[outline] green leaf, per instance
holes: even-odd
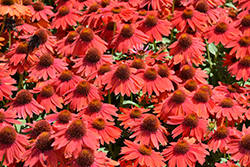
[[[128,100],[124,100],[123,103],[123,105],[133,105],[138,107],[140,106],[136,103],[132,101]]]
[[[224,6],[231,7],[237,10],[237,9],[232,2],[229,2],[224,4],[226,5]]]
[[[210,53],[212,53],[214,56],[218,50],[218,49],[214,43],[210,43],[208,46]]]

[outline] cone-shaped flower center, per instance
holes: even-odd
[[[64,70],[64,72],[63,70],[59,77],[59,79],[63,82],[71,80],[73,78],[73,74],[72,71],[68,70]]]
[[[228,30],[228,26],[227,23],[223,22],[221,22],[217,24],[215,28],[215,31],[218,33],[224,33]]]
[[[178,141],[174,147],[174,151],[179,154],[185,154],[189,151],[190,147],[190,145],[187,141],[183,140],[179,140],[181,141]]]
[[[91,4],[88,10],[88,12],[89,14],[97,11],[100,7],[101,6],[97,3],[92,3],[94,4]]]
[[[57,120],[59,123],[66,124],[71,120],[72,120],[72,116],[70,111],[66,110],[63,110],[58,114],[57,119],[59,120]]]
[[[236,10],[232,9],[231,8],[228,12],[228,16],[234,19],[235,18],[237,17]]]
[[[142,112],[138,109],[133,109],[130,114],[130,117],[133,118],[140,118],[142,116]]]
[[[108,22],[107,26],[106,24],[106,29],[110,31],[114,31],[115,26],[114,28],[115,24],[115,22]]]
[[[102,118],[95,118],[97,119],[93,120],[92,124],[93,128],[100,130],[101,130],[105,129],[106,123],[104,119]]]
[[[148,15],[145,20],[145,25],[148,27],[152,27],[156,26],[158,22],[158,18],[154,15],[150,14],[152,15]]]
[[[51,66],[54,62],[54,57],[49,53],[44,53],[44,54],[40,56],[39,63],[41,66],[47,67]]]
[[[197,81],[193,80],[194,79],[191,79],[187,80],[184,86],[185,88],[191,92],[197,89],[198,84]]]
[[[195,69],[190,65],[185,65],[181,68],[180,73],[180,78],[184,80],[192,79],[194,77],[195,73]]]
[[[131,72],[129,67],[125,64],[121,64],[120,66],[119,64],[119,68],[118,66],[115,72],[115,74],[119,79],[123,80],[126,80],[130,78]]]
[[[61,16],[65,16],[65,15],[69,14],[70,10],[67,6],[63,5],[65,6],[61,6],[59,9],[59,13]]]
[[[242,147],[248,150],[250,150],[250,134],[245,134],[247,135],[244,135],[241,139],[240,143]]]
[[[234,102],[233,101],[230,97],[228,97],[224,98],[220,103],[220,107],[221,106],[224,108],[232,108],[234,106]]]
[[[48,85],[43,86],[43,87],[41,91],[42,92],[40,92],[42,97],[50,97],[54,94],[54,90],[53,86],[52,86],[48,84]]]
[[[78,34],[76,31],[72,31],[68,33],[70,34],[67,35],[67,41],[70,43],[72,43],[76,40],[74,38],[79,35]]]
[[[183,48],[187,48],[191,46],[193,42],[193,39],[191,35],[184,33],[186,34],[182,34],[179,38],[178,41],[179,45]]]
[[[23,19],[16,19],[16,26],[19,26],[24,24],[25,22],[24,23]]]
[[[152,150],[150,146],[143,144],[144,145],[139,145],[138,150],[142,155],[146,155],[151,156],[152,152]]]
[[[221,126],[217,128],[217,131],[215,131],[214,135],[219,138],[222,139],[226,138],[229,134],[229,130],[224,126]]]
[[[209,96],[212,96],[212,90],[210,86],[208,85],[202,85],[199,89],[199,90],[203,90],[208,92]]]
[[[101,6],[104,8],[110,4],[110,0],[101,0]]]
[[[145,64],[143,60],[139,58],[135,59],[134,59],[131,64],[131,67],[138,69],[145,69]]]
[[[250,55],[246,55],[245,57],[241,58],[239,62],[242,66],[246,67],[250,67]]]
[[[196,3],[196,5],[195,9],[199,11],[199,12],[206,13],[209,9],[209,7],[207,3],[205,2],[207,1],[201,0],[200,1]]]
[[[121,8],[119,7],[113,7],[111,10],[111,12],[115,14],[119,14],[121,12]]]
[[[194,35],[196,32],[196,30],[194,30],[190,27],[189,26],[186,30],[186,33],[189,34]]]
[[[234,165],[230,165],[227,167],[238,167],[240,166],[236,165],[232,164]]]
[[[85,55],[85,60],[91,63],[97,63],[101,58],[101,52],[95,47],[91,47],[93,48],[88,49]]]
[[[147,80],[151,80],[152,81],[156,79],[157,77],[157,72],[155,68],[149,68],[144,72],[144,76]]]
[[[35,34],[36,35],[38,36],[41,41],[42,44],[46,42],[48,38],[48,36],[47,31],[43,29],[40,29],[36,31]],[[40,1],[35,1],[38,2]]]
[[[90,149],[84,148],[79,154],[76,160],[77,164],[82,167],[88,167],[92,165],[94,163],[95,159],[94,155],[92,151]]]
[[[248,27],[250,26],[250,14],[246,15],[242,18],[241,23],[243,26]]]
[[[143,121],[142,124],[142,129],[145,130],[152,132],[155,132],[157,129],[158,131],[158,129],[160,125],[160,123],[157,117],[153,115],[148,115],[150,116],[146,116]]]
[[[23,1],[23,5],[27,6],[32,4],[32,0],[23,0],[22,3]]]
[[[149,56],[154,59],[158,57],[159,55],[157,53],[153,53]]]
[[[106,73],[107,72],[111,71],[111,66],[108,64],[102,64],[99,68],[98,70],[98,74],[102,75]]]
[[[30,103],[32,101],[32,97],[31,93],[27,90],[25,89],[20,90],[17,94],[16,99],[16,101],[20,104],[24,104],[22,105]]]
[[[171,98],[171,100],[175,103],[179,104],[183,103],[186,99],[186,94],[181,90],[176,90],[173,94]]]
[[[234,85],[236,84],[232,85],[228,85],[227,87],[227,90],[231,93],[236,93],[238,88],[238,85]]]
[[[87,96],[90,91],[91,87],[90,83],[86,81],[81,81],[81,83],[80,81],[76,87],[76,92],[83,95],[83,96]]]
[[[138,14],[141,16],[146,16],[147,14],[147,10],[143,9],[141,10],[140,10]]]
[[[193,97],[194,100],[201,103],[205,103],[208,102],[209,98],[209,95],[207,91],[199,89],[200,90],[196,91]]]
[[[21,42],[18,46],[16,50],[17,53],[22,53],[26,54],[28,51],[28,43],[26,42]]]
[[[15,4],[15,0],[1,0],[1,4],[3,5],[10,6],[14,4]]]
[[[182,14],[182,17],[185,19],[191,19],[193,17],[194,13],[192,9],[185,9]]]
[[[126,24],[122,27],[121,31],[121,35],[125,38],[129,38],[133,36],[134,34],[134,29],[131,25],[127,24]]]
[[[183,124],[187,125],[185,126],[190,126],[191,128],[195,128],[198,124],[199,123],[199,119],[197,115],[195,114],[190,114],[186,115],[183,121]]]
[[[80,37],[82,41],[89,42],[93,40],[95,34],[94,34],[93,30],[92,30],[88,28],[83,28],[80,32]]]
[[[44,4],[42,2],[38,1],[36,1],[36,3],[35,1],[33,5],[32,5],[35,11],[39,11],[44,10]]]
[[[0,139],[0,143],[1,145],[4,144],[11,144],[15,142],[17,137],[17,136],[16,132],[14,128],[10,126],[7,126],[3,127],[0,131],[0,137],[1,135]]]
[[[80,33],[85,27],[80,25],[74,30],[79,34],[80,34]]]
[[[73,121],[69,126],[67,130],[67,132],[71,137],[76,138],[81,138],[86,134],[87,130],[86,125],[84,123],[81,119],[77,119]]]
[[[89,102],[88,107],[87,109],[92,113],[98,113],[101,109],[103,105],[101,101],[97,99],[93,99],[93,100]]]
[[[52,130],[51,126],[49,122],[45,120],[38,120],[40,121],[36,122],[33,128],[32,135],[33,137],[37,137],[39,135],[43,132],[50,132]]]
[[[54,147],[51,147],[51,143],[52,144],[54,140],[49,138],[51,137],[49,136],[51,136],[49,132],[43,132],[37,137],[36,142],[36,144],[35,142],[37,148],[42,151],[46,151],[51,149]]]
[[[162,78],[167,77],[170,75],[170,71],[168,67],[165,65],[160,65],[158,68],[158,73]]]
[[[5,119],[5,114],[1,112],[0,113],[0,123],[3,123]]]
[[[246,46],[246,47],[250,45],[250,36],[244,36],[240,38],[239,43],[241,46]]]

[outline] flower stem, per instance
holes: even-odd
[[[24,89],[23,88],[23,74],[20,73],[19,76],[18,90]]]
[[[207,54],[209,62],[210,67],[211,71],[213,67],[212,66],[212,62],[209,50],[209,45],[208,47],[209,43],[207,42],[206,41],[206,46]]]
[[[176,0],[173,0],[172,9],[172,15],[174,13],[175,3]]]
[[[155,40],[153,42],[155,52],[157,52],[157,48]]]
[[[5,23],[4,25],[4,23],[7,17],[7,14],[6,16],[5,14],[4,19],[2,23],[1,31],[0,32],[0,37],[3,31]]]
[[[111,153],[113,159],[115,160],[115,156],[111,146],[111,143],[107,145],[109,145],[109,150]]]
[[[9,28],[9,49],[11,46],[11,30]]]
[[[111,104],[111,94],[109,89],[108,92],[108,103]]]
[[[4,161],[5,157],[5,155],[4,153],[2,160],[0,164],[0,166],[3,166]]]
[[[124,96],[121,95],[120,98],[120,107],[122,107],[123,106]]]

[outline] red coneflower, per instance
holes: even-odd
[[[32,77],[36,77],[34,78],[39,79],[44,78],[42,79],[47,80],[49,76],[51,79],[58,77],[62,71],[67,69],[67,66],[68,64],[62,60],[58,58],[54,58],[51,53],[44,53],[39,56],[39,60],[35,62],[35,64],[27,71],[30,72],[29,76]]]
[[[215,25],[211,27],[208,27],[204,35],[204,38],[207,39],[208,39],[208,43],[210,43],[214,42],[215,45],[217,45],[221,42],[224,45],[228,44],[229,42],[237,36],[238,36],[239,30],[234,28],[232,24],[228,23],[230,22],[223,18],[221,18],[219,22]]]
[[[130,68],[128,65],[124,64],[120,64],[115,67],[112,67],[112,70],[106,73],[105,74],[103,80],[103,84],[107,84],[106,88],[105,89],[115,93],[115,95],[119,94],[120,92],[123,97],[126,93],[127,96],[131,96],[131,91],[134,95],[135,94],[140,91],[144,83],[143,79],[133,73],[137,72],[135,68]]]
[[[68,36],[66,36],[57,42],[56,47],[57,45],[56,52],[57,50],[57,54],[61,54],[62,56],[67,57],[71,55],[71,44],[75,41],[75,37],[79,35],[76,31],[71,31],[66,35]]]
[[[68,1],[62,0],[56,0],[54,4],[56,6],[56,10],[57,10],[62,6],[64,5],[70,8],[74,8],[73,7],[76,2],[76,0],[66,0]]]
[[[136,137],[135,138],[134,142],[139,142],[142,144],[150,145],[151,147],[159,149],[159,143],[164,146],[166,145],[168,141],[166,136],[169,135],[165,127],[161,126],[161,124],[157,117],[155,115],[151,114],[147,114],[144,118],[137,122],[135,122],[131,123],[131,131],[135,132],[129,137],[132,138]]]
[[[86,9],[83,13],[82,22],[82,24],[94,29],[94,28],[98,28],[98,30],[99,30],[103,28],[105,29],[105,26],[103,26],[99,29],[99,25],[104,23],[103,22],[102,17],[101,10],[99,10],[101,7],[102,6],[98,3],[92,0],[89,1],[92,1],[92,4],[88,5],[87,11]],[[105,20],[105,23],[107,26],[106,22]],[[86,0],[85,2],[87,2]]]
[[[51,85],[52,83],[55,88],[56,93],[60,95],[61,96],[62,96],[68,91],[71,89],[75,88],[76,85],[81,81],[82,81],[82,78],[79,76],[74,74],[72,71],[68,70],[63,70],[59,76],[51,80]]]
[[[9,111],[4,111],[4,109],[0,109],[0,130],[2,126],[9,125],[11,126],[11,124],[18,124],[18,125],[22,123],[23,122],[21,122],[17,120],[16,121],[16,117],[17,117],[15,112]]]
[[[67,92],[65,94],[66,96],[64,100],[65,100],[65,105],[69,104],[70,102],[70,108],[77,111],[81,110],[84,106],[88,105],[91,100],[95,99],[102,100],[103,98],[101,94],[101,92],[98,88],[91,84],[87,81],[86,80],[82,80],[74,87],[76,88],[71,89]]]
[[[244,34],[240,33],[238,33],[238,36],[237,36],[228,43],[226,47],[228,48],[232,48],[229,54],[232,54],[237,53],[235,54],[237,59],[239,58],[243,58],[246,55],[250,54],[250,32],[248,33],[245,32]]]
[[[37,100],[38,103],[42,105],[45,109],[45,112],[48,113],[49,113],[51,109],[54,113],[55,112],[57,111],[57,107],[61,109],[63,107],[62,102],[63,104],[63,98],[59,96],[56,94],[54,89],[52,85],[48,84],[44,84],[44,86],[40,86],[33,89],[33,93],[38,93]]]
[[[15,161],[19,161],[23,152],[25,152],[25,147],[29,145],[29,143],[26,136],[22,134],[17,133],[15,129],[11,126],[8,125],[4,126],[0,129],[0,134],[1,138],[0,139],[0,157],[6,156],[5,157],[3,160],[3,165],[7,165],[7,166],[15,162]]]
[[[174,16],[171,22],[174,28],[176,25],[176,27],[179,31],[183,32],[184,29],[188,26],[190,26],[194,32],[197,29],[195,28],[202,29],[206,23],[207,19],[207,17],[202,13],[201,13],[193,8],[192,6],[188,7],[183,11],[175,11]]]
[[[44,2],[38,1],[37,1],[32,4],[32,7],[29,8],[31,12],[31,20],[33,23],[36,19],[36,21],[40,21],[42,19],[46,21],[47,23],[48,21],[48,16],[50,16],[54,15],[53,10],[52,12],[53,7],[51,6],[47,6],[42,3]]]
[[[234,53],[233,55],[226,53],[225,53],[225,57],[223,57],[224,59],[223,61],[222,59],[223,65],[221,66],[226,67],[224,66],[229,66],[236,62],[237,62],[237,60]]]
[[[250,76],[250,51],[249,54],[244,56],[245,57],[241,57],[241,59],[228,67],[228,71],[231,73],[231,77],[232,76],[236,75],[236,80],[240,80],[242,77],[244,81],[247,81]]]
[[[186,64],[186,62],[190,62],[196,65],[197,66],[203,62],[205,60],[203,56],[202,55],[205,50],[205,45],[201,40],[200,38],[192,37],[191,35],[184,33],[177,39],[179,40],[175,42],[168,47],[172,50],[170,50],[170,55],[174,55],[174,64],[182,63]]]
[[[12,85],[17,83],[16,82],[13,78],[12,78],[9,76],[3,76],[1,77],[0,75],[0,101],[4,100],[3,99],[3,97],[4,97],[9,100],[11,98],[9,97],[13,95],[12,91],[16,91],[18,89],[14,86]]]
[[[73,3],[73,7],[78,10],[81,11],[79,10],[84,10],[84,7],[88,7],[96,1],[94,0],[77,0]]]
[[[197,90],[198,86],[198,82],[196,80],[192,79],[188,79],[183,85],[185,89],[189,91],[189,92],[193,92],[193,91]]]
[[[33,117],[33,113],[36,113],[34,114],[38,115],[43,112],[44,108],[44,107],[37,103],[37,102],[33,97],[31,93],[27,90],[25,89],[23,89],[19,91],[13,101],[7,104],[6,106],[10,108],[7,109],[7,111],[12,111],[16,113],[17,113],[18,117],[26,119],[27,115],[30,117]]]
[[[132,107],[131,109],[129,108],[121,108],[120,106],[119,110],[124,114],[118,114],[118,119],[116,120],[121,121],[122,121],[120,125],[123,126],[123,124],[125,129],[126,129],[130,127],[131,126],[130,124],[136,121],[140,121],[145,118],[146,114],[144,113],[147,112],[151,109],[144,109],[142,106],[141,108],[137,107]]]
[[[170,54],[167,52],[162,52],[161,48],[160,50],[159,50],[156,52],[152,51],[152,50],[147,53],[144,53],[148,56],[145,57],[146,64],[150,65],[151,66],[155,64],[156,63],[160,62],[164,62],[166,61],[166,57]]]
[[[106,64],[111,64],[113,63],[113,59],[112,55],[110,55],[102,54],[97,47],[91,47],[93,48],[89,48],[84,55],[79,55],[80,58],[73,60],[75,63],[76,64],[72,67],[77,69],[76,73],[80,73],[81,76],[85,76],[87,77],[89,76],[91,72],[98,70],[101,65]]]
[[[20,18],[21,19],[17,19],[15,20],[16,22],[16,26],[17,32],[21,34],[21,35],[24,34],[33,34],[36,30],[37,28],[31,25],[24,22],[24,20]],[[19,36],[17,35],[19,34],[15,35],[15,36]]]
[[[14,0],[1,0],[0,5],[0,15],[2,16],[9,15],[11,17],[15,16],[17,17],[21,17],[27,15],[25,16],[30,16],[30,13],[29,8],[23,5],[16,3],[18,1]]]
[[[110,44],[112,41],[114,37],[114,35],[118,33],[118,31],[116,27],[115,26],[116,23],[112,21],[108,21],[108,23],[98,29],[98,32],[100,32],[100,37],[106,41]]]
[[[164,156],[166,161],[168,161],[168,166],[171,167],[183,167],[190,166],[195,167],[197,160],[202,166],[205,161],[205,157],[210,154],[209,153],[203,146],[204,145],[197,144],[193,144],[195,143],[195,139],[193,138],[183,138],[185,139],[180,139],[176,142],[170,142],[171,146],[170,146],[166,149],[163,150],[163,156]]]
[[[146,35],[141,31],[135,28],[136,27],[132,24],[119,24],[118,23],[117,28],[119,31],[119,33],[115,35],[113,40],[111,43],[111,45],[114,45],[115,50],[121,52],[126,53],[133,48],[133,46],[139,45],[144,43],[148,40],[148,36]]]
[[[171,33],[172,25],[169,21],[165,20],[158,19],[156,15],[150,14],[152,15],[148,15],[144,20],[138,22],[138,25],[139,23],[138,29],[145,33],[148,37],[149,35],[149,42],[153,42],[154,40],[158,41],[162,41],[162,35],[167,36]]]
[[[106,103],[102,103],[99,99],[94,99],[90,101],[89,101],[88,105],[82,108],[78,115],[79,118],[85,115],[91,116],[93,118],[101,117],[107,119],[111,121],[113,121],[113,117],[111,116],[115,116],[119,115],[115,112],[119,110],[114,106],[114,105]]]
[[[125,140],[124,143],[128,146],[120,148],[122,149],[120,154],[124,154],[121,158],[120,160],[125,161],[133,161],[133,166],[137,166],[154,167],[160,167],[165,166],[164,160],[160,153],[154,151],[149,145],[145,144],[140,144],[140,145],[135,142],[132,142],[128,140]],[[128,165],[128,166],[132,166],[132,165]]]
[[[64,154],[65,158],[69,158],[73,156],[75,158],[77,158],[77,155],[82,151],[80,150],[84,147],[88,147],[94,150],[99,147],[99,142],[100,136],[94,132],[89,129],[89,125],[90,126],[87,122],[80,119],[74,119],[76,120],[72,120],[70,124],[69,123],[67,127],[61,127],[56,133],[51,136],[56,139],[52,144],[56,149],[59,149],[64,148]]]
[[[204,139],[204,134],[205,136],[208,122],[206,119],[199,118],[196,113],[190,113],[192,114],[188,114],[185,116],[169,116],[170,120],[167,121],[167,124],[174,125],[180,125],[172,131],[172,135],[174,139],[175,138],[182,133],[182,138],[190,136],[195,138],[196,139],[200,142]]]
[[[238,15],[240,18],[240,19],[235,21],[234,24],[235,27],[240,29],[243,33],[248,33],[249,35],[250,31],[250,12],[246,12],[248,11],[246,9],[245,12],[246,10],[245,15],[242,16],[243,13],[244,15],[244,11],[242,12]]]
[[[59,162],[61,163],[59,164],[63,164],[63,160],[62,151],[54,150],[54,148],[50,145],[52,144],[54,140],[52,139],[51,138],[51,134],[48,132],[42,132],[37,138],[35,142],[30,145],[31,148],[22,154],[22,158],[26,159],[25,160],[24,166],[37,166],[35,165],[42,166],[50,166],[57,167]]]
[[[64,5],[59,8],[57,13],[56,13],[52,15],[56,17],[51,21],[51,29],[59,29],[61,27],[62,30],[66,30],[67,27],[72,26],[76,26],[78,22],[82,20],[81,16],[81,12],[75,9],[71,8],[68,7]]]
[[[106,45],[108,45],[107,43],[94,33],[92,29],[88,28],[83,28],[80,32],[78,36],[76,38],[75,36],[75,40],[72,44],[71,47],[71,53],[73,56],[77,54],[78,55],[84,55],[89,48],[96,47],[98,46],[99,51],[102,53],[104,53],[105,52],[107,48]]]
[[[139,4],[140,4],[139,8],[143,8],[144,6],[148,5],[148,10],[150,9],[150,5],[153,9],[154,10],[161,11],[163,7],[170,7],[168,6],[172,5],[172,1],[170,0],[140,0]]]

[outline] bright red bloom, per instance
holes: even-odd
[[[166,135],[169,135],[165,127],[161,126],[161,124],[157,117],[155,115],[151,114],[147,114],[144,118],[137,122],[134,122],[130,124],[131,126],[131,131],[135,132],[131,135],[130,134],[130,138],[132,138],[136,137],[134,141],[135,142],[139,142],[142,144],[150,145],[151,147],[159,149],[159,143],[164,146],[166,145],[168,141]]]
[[[10,95],[11,96],[13,95],[12,91],[17,91],[17,88],[14,86],[12,85],[17,83],[16,82],[13,78],[12,78],[9,76],[5,76],[1,77],[0,75],[0,101],[4,100],[3,99],[4,96],[6,99],[10,99]]]
[[[191,35],[184,33],[177,39],[179,40],[175,42],[168,47],[172,50],[170,50],[170,55],[174,55],[174,64],[182,63],[186,64],[186,62],[190,62],[196,65],[197,66],[203,62],[205,60],[203,56],[202,55],[205,50],[205,45],[201,40],[200,38],[192,37]]]
[[[107,47],[106,48],[107,43],[94,33],[92,29],[88,28],[83,28],[79,33],[79,34],[76,38],[75,36],[75,41],[72,43],[71,48],[71,53],[73,56],[77,54],[78,55],[84,55],[89,48],[96,47],[98,46],[99,51],[102,53],[103,53],[106,51]]]
[[[56,0],[54,4],[55,4],[56,8],[57,11],[61,6],[63,6],[64,5],[70,8],[72,8],[76,2],[76,0],[66,0],[68,1],[62,0]]]
[[[195,139],[194,138],[188,139],[189,138],[185,138],[183,139],[179,139],[178,142],[170,142],[171,146],[170,146],[166,149],[163,150],[163,156],[164,156],[166,161],[168,161],[168,166],[171,167],[184,167],[188,166],[195,167],[197,160],[202,166],[205,161],[205,157],[210,154],[209,153],[209,152],[205,150],[205,148],[199,144],[193,144],[195,143]]]
[[[208,122],[206,119],[199,118],[196,113],[190,113],[192,114],[188,114],[185,116],[169,116],[170,120],[167,121],[167,124],[174,125],[180,125],[172,131],[172,135],[174,139],[175,138],[182,133],[182,138],[190,136],[195,138],[196,139],[200,142],[204,140],[204,136],[206,133],[207,126]]]
[[[143,53],[147,55],[145,58],[146,64],[151,65],[151,66],[158,62],[164,62],[166,61],[166,57],[170,54],[167,52],[162,52],[161,48],[160,51],[159,49],[156,53],[153,51],[152,50],[147,53]]]
[[[110,45],[114,45],[115,51],[126,53],[134,47],[132,46],[134,46],[146,43],[147,39],[148,41],[148,36],[146,35],[141,31],[137,29],[136,29],[135,25],[131,24],[123,24],[119,25],[118,23],[117,27],[119,31],[119,33],[115,35],[113,40]]]
[[[17,32],[21,34],[21,35],[24,34],[33,34],[36,30],[37,28],[31,25],[24,22],[24,20],[20,18],[21,19],[17,19],[15,20],[16,22],[16,26]],[[15,35],[15,36],[19,36],[17,35],[19,34]]]
[[[115,93],[115,95],[119,94],[120,92],[123,97],[126,93],[127,96],[131,96],[131,93],[135,94],[140,91],[144,83],[143,79],[133,73],[137,72],[135,68],[130,68],[128,65],[124,64],[120,64],[115,67],[112,67],[112,70],[106,73],[105,74],[103,80],[103,84],[107,84],[106,88],[105,89]]]
[[[90,101],[89,101],[88,105],[82,108],[78,115],[79,118],[85,115],[87,115],[91,117],[91,118],[95,118],[99,117],[107,119],[111,121],[113,121],[114,120],[112,116],[116,116],[119,114],[115,113],[119,110],[113,105],[108,103],[103,103],[98,99],[94,99]]]
[[[250,9],[246,10],[245,9],[245,13],[244,11],[239,14],[238,16],[240,19],[235,21],[234,24],[235,27],[240,29],[243,33],[248,33],[249,35],[250,31],[250,12],[246,12]]]
[[[250,75],[250,56],[249,54],[244,56],[245,57],[241,57],[239,61],[235,62],[235,63],[228,67],[228,71],[231,73],[231,77],[232,76],[236,75],[236,80],[240,80],[242,77],[244,81],[247,81],[249,79]]]
[[[1,0],[0,5],[0,15],[2,16],[9,15],[10,17],[14,16],[21,17],[27,15],[25,16],[30,16],[30,13],[29,8],[16,2],[15,0]]]
[[[84,55],[79,55],[80,58],[73,60],[75,63],[76,64],[72,67],[77,69],[76,74],[80,73],[81,76],[84,76],[89,77],[90,73],[99,69],[101,65],[106,64],[112,64],[113,60],[113,59],[112,55],[110,55],[102,54],[97,47],[91,47],[93,48],[89,48]]]
[[[234,53],[233,55],[226,53],[225,53],[225,57],[223,57],[224,59],[223,61],[222,59],[223,65],[221,66],[226,67],[224,66],[229,66],[236,62],[237,62],[237,60]]]
[[[75,36],[76,38],[79,34],[75,31],[70,31],[65,37],[57,42],[56,46],[57,46],[56,50],[58,54],[60,54],[65,57],[67,57],[71,55],[71,45],[75,40]]]
[[[183,11],[175,11],[174,16],[172,19],[171,23],[172,23],[174,28],[176,25],[176,27],[179,31],[183,32],[184,29],[189,25],[192,29],[194,32],[196,28],[201,29],[206,23],[207,18],[206,17],[203,13],[201,13],[193,8],[191,5],[190,7],[188,7]]]
[[[44,53],[46,54],[42,54],[39,56],[39,60],[37,60],[33,66],[27,71],[31,73],[29,75],[30,77],[34,77],[37,79],[42,79],[42,78],[47,81],[48,77],[54,79],[52,78],[56,78],[62,71],[67,69],[67,66],[68,64],[62,60],[58,58],[54,58],[50,53]]]
[[[162,20],[158,19],[156,15],[150,14],[152,15],[148,15],[144,20],[138,22],[139,26],[138,25],[138,29],[145,33],[148,37],[149,35],[149,42],[153,42],[154,40],[158,41],[162,41],[162,35],[167,36],[171,33],[172,25],[169,21],[165,20]]]
[[[214,42],[215,45],[217,45],[221,42],[224,45],[228,44],[233,38],[234,40],[237,35],[238,37],[239,30],[234,28],[232,24],[227,21],[226,19],[222,18],[217,24],[211,27],[208,27],[204,35],[204,38],[207,39],[208,39],[208,43],[210,43]]]
[[[59,8],[57,13],[56,13],[52,15],[56,17],[52,20],[51,25],[51,29],[57,29],[61,28],[62,30],[66,30],[67,27],[72,26],[76,26],[78,21],[79,23],[82,19],[80,15],[81,15],[81,12],[75,9],[71,8],[68,7],[64,5]]]
[[[52,83],[55,88],[56,93],[60,95],[61,96],[62,96],[68,91],[71,89],[75,88],[75,86],[83,79],[79,76],[74,74],[72,71],[68,70],[63,70],[59,76],[51,80],[51,85]]]
[[[15,161],[19,161],[21,157],[21,154],[26,151],[25,146],[29,146],[29,143],[26,136],[22,134],[17,133],[16,131],[12,126],[6,125],[7,126],[2,126],[0,130],[0,137],[1,135],[0,142],[0,157],[3,157],[5,154],[4,162],[3,160],[3,165],[7,165],[7,166],[15,162]]]
[[[25,161],[24,166],[34,166],[38,165],[45,166],[57,167],[59,162],[61,163],[59,164],[63,164],[63,160],[62,151],[54,150],[54,149],[51,145],[53,141],[49,132],[42,132],[37,138],[35,142],[31,144],[31,148],[22,154],[22,158],[25,158]]]
[[[153,9],[154,10],[161,11],[163,7],[169,7],[172,3],[172,1],[170,0],[140,0],[139,4],[140,4],[139,8],[143,8],[144,6],[148,5],[148,11],[150,8],[151,5]]]
[[[19,124],[17,125],[21,124],[21,122],[17,120],[16,121],[16,117],[17,117],[15,112],[11,111],[4,111],[4,109],[0,109],[0,128],[1,130],[2,126],[9,125],[11,126],[11,124]]]
[[[26,119],[27,115],[30,117],[33,117],[33,113],[36,113],[34,114],[38,115],[43,112],[44,108],[44,107],[37,103],[37,102],[33,97],[31,93],[27,90],[25,89],[23,89],[19,91],[13,101],[7,104],[8,108],[7,111],[11,111],[17,113],[18,117]]]
[[[108,21],[106,25],[101,27],[98,27],[100,28],[96,31],[99,32],[100,32],[100,37],[104,39],[110,44],[112,41],[114,37],[114,35],[118,33],[118,31],[115,25],[116,25],[116,23],[112,21]]]
[[[94,150],[99,147],[99,142],[100,136],[94,132],[89,129],[90,125],[87,122],[80,119],[75,119],[66,127],[61,127],[56,133],[52,135],[52,138],[55,138],[55,140],[52,144],[52,146],[55,146],[57,150],[58,149],[64,148],[64,154],[65,158],[69,158],[73,156],[75,159],[83,147],[87,147],[92,149]]]
[[[134,165],[132,166],[139,166],[137,165],[148,167],[160,167],[165,166],[164,160],[162,156],[157,152],[156,152],[148,145],[144,144],[140,144],[140,145],[135,142],[132,142],[128,140],[125,140],[124,143],[128,146],[126,147],[122,147],[121,149],[121,153],[119,154],[125,154],[121,158],[122,161],[132,161]]]
[[[70,102],[70,108],[77,111],[81,110],[84,106],[88,105],[91,100],[95,99],[102,100],[103,98],[101,94],[101,91],[98,90],[98,88],[91,84],[87,81],[86,80],[82,80],[74,87],[76,88],[71,89],[67,92],[65,93],[66,97],[65,98],[65,105],[69,104]]]
[[[36,21],[40,21],[42,19],[48,22],[48,16],[52,16],[54,14],[52,10],[54,8],[51,6],[47,6],[42,3],[44,2],[38,1],[37,1],[32,4],[32,7],[29,8],[31,12],[32,18],[31,16],[31,20],[32,22]]]
[[[86,0],[84,1],[80,0],[76,0],[73,4],[74,6],[73,7],[80,11],[80,10],[84,10],[84,7],[88,7],[96,1],[92,0]]]
[[[131,126],[130,124],[136,121],[140,121],[145,118],[146,114],[144,113],[147,112],[151,109],[144,109],[142,106],[141,108],[135,107],[130,108],[132,109],[128,108],[121,108],[120,106],[119,110],[124,114],[118,114],[118,119],[116,120],[121,121],[122,121],[120,125],[123,126],[123,124],[125,129],[126,129]]]

